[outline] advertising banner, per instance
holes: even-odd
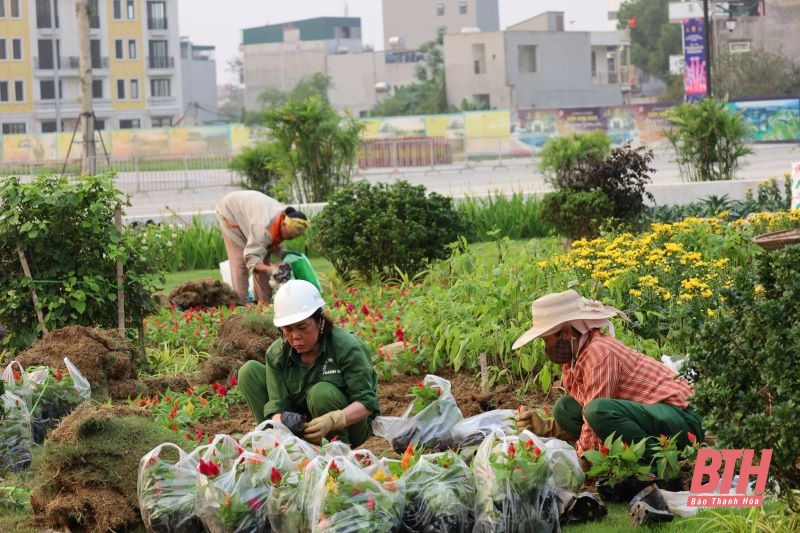
[[[706,61],[706,50],[704,24],[702,19],[690,18],[683,21],[684,49],[684,78],[685,100],[690,102],[700,100],[706,96],[707,92]]]

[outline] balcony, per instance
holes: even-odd
[[[79,56],[60,56],[57,67],[60,69],[69,70],[74,70],[79,68]],[[54,62],[52,57],[42,57],[44,58],[34,57],[34,70],[53,70],[55,67]]]
[[[173,69],[175,65],[174,64],[174,56],[153,56],[147,58],[147,64],[149,69]]]
[[[148,30],[153,30],[157,31],[162,30],[168,30],[168,21],[166,17],[147,17]]]

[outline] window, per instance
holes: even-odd
[[[172,117],[167,116],[165,117],[153,117],[151,121],[154,128],[161,127],[172,127]]]
[[[124,59],[124,57],[123,40],[119,39],[115,39],[115,59]]]
[[[41,133],[53,133],[57,132],[57,126],[56,121],[43,121],[40,126],[41,130]]]
[[[121,1],[122,0],[113,0],[113,18],[117,20],[122,19]]]
[[[6,39],[0,39],[0,60],[6,60],[7,58]]]
[[[4,18],[6,16],[5,9],[5,4],[4,0],[0,0],[0,18]]]
[[[171,96],[170,85],[170,79],[151,79],[151,97],[167,97]]]
[[[466,15],[468,12],[468,2],[464,1],[460,1],[459,4],[459,14],[462,15]]]
[[[166,30],[168,26],[167,21],[166,6],[164,1],[149,1],[147,4],[147,15],[148,29],[153,30]]]
[[[100,119],[102,120],[95,119],[94,124],[94,129],[97,131],[104,130],[105,128],[105,120]]]
[[[127,18],[130,19],[135,19],[135,0],[126,0],[126,6]]]
[[[103,80],[99,80],[93,79],[92,82],[92,97],[98,99],[104,98],[103,91]]]
[[[26,134],[26,123],[22,122],[16,123],[4,123],[2,127],[2,133],[6,135],[15,134]]]
[[[100,22],[99,11],[98,0],[88,0],[88,10],[90,14],[89,21],[90,19],[90,28],[95,29],[100,29]]]
[[[90,45],[91,65],[93,69],[107,68],[107,57],[105,66],[101,54],[101,48],[99,39],[90,39]]]
[[[117,82],[117,99],[121,100],[125,99],[125,80],[123,79],[118,79]]]
[[[130,82],[130,98],[136,100],[140,99],[139,98],[139,80],[137,79],[131,79]]]
[[[490,109],[490,94],[473,94],[473,102],[477,109],[480,110]]]
[[[36,14],[37,28],[48,28],[59,27],[58,6],[58,2],[53,2],[55,5],[54,13],[51,13],[51,0],[36,0]]]
[[[24,81],[14,81],[14,86],[15,102],[25,102],[24,85]]]
[[[9,89],[8,82],[6,81],[0,81],[0,102],[9,102]]]
[[[20,5],[19,0],[9,0],[10,2],[10,16],[13,18],[20,18]]]
[[[40,83],[40,96],[42,100],[53,100],[56,98],[55,91],[55,80],[41,80]],[[59,80],[59,84],[58,98],[61,99],[63,98],[63,88],[61,80]]]
[[[483,44],[472,44],[472,54],[474,69],[474,74],[482,74],[486,72],[485,45]]]
[[[536,55],[537,49],[536,45],[518,45],[518,73],[533,73],[537,72],[537,66]]]
[[[49,70],[54,68],[54,58],[53,41],[50,39],[40,39],[37,41],[38,55],[38,63],[35,68]],[[60,41],[57,39],[55,48],[56,56],[57,58],[60,53]],[[58,67],[61,67],[60,58],[58,62]]]
[[[120,129],[131,129],[140,128],[140,119],[120,119]]]
[[[137,57],[137,50],[136,41],[135,39],[131,39],[129,40],[128,41],[128,58],[131,59],[136,59]]]
[[[168,55],[168,41],[164,40],[149,40],[149,68],[170,68],[172,67],[170,59]]]
[[[444,16],[445,12],[445,8],[444,4],[440,3],[435,6],[437,16]]]
[[[15,60],[22,60],[22,40],[16,38],[12,40],[12,58]]]

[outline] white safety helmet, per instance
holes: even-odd
[[[297,323],[311,316],[325,304],[318,289],[311,283],[304,280],[294,279],[288,281],[280,287],[274,296],[274,315],[273,322],[276,327],[281,327]]]

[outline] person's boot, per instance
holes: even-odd
[[[578,494],[563,488],[556,488],[556,495],[557,506],[561,525],[565,525],[570,523],[576,524],[599,520],[606,516],[608,512],[606,506],[593,494],[589,492],[582,492]]]
[[[670,511],[667,503],[656,484],[652,483],[646,487],[632,498],[630,502],[629,516],[631,521],[634,525],[643,525],[673,521],[674,516]]]

